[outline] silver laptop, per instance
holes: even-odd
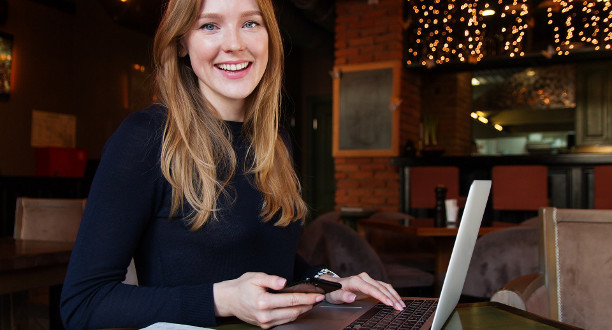
[[[388,325],[376,327],[382,329],[427,329],[440,330],[454,310],[460,297],[488,198],[491,186],[491,180],[475,180],[471,185],[446,274],[439,299],[435,298],[404,298],[407,308],[401,312],[395,311],[391,308],[380,303],[373,305],[372,301],[358,301],[352,304],[344,305],[335,305],[324,303],[316,305],[313,309],[294,322],[279,327],[276,329],[364,329],[373,328],[372,324],[381,320],[389,319]],[[415,313],[410,312],[410,308],[421,309]],[[413,318],[419,320],[414,320],[416,324],[409,324]]]

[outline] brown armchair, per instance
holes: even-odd
[[[433,283],[433,275],[417,268],[395,263],[386,263],[382,261],[374,250],[363,237],[358,234],[354,230],[343,224],[335,222],[324,222],[323,224],[326,247],[330,263],[330,267],[342,277],[354,275],[358,274],[362,272],[366,272],[375,279],[384,281],[390,283],[397,289],[424,288],[431,287]]]
[[[587,329],[599,329],[610,328],[609,304],[612,300],[612,249],[608,248],[609,240],[612,235],[612,210],[576,209],[558,209],[550,207],[540,209],[539,214],[542,219],[541,239],[539,244],[540,262],[540,269],[539,273],[521,277],[510,282],[500,290],[494,294],[491,300],[500,302],[553,319]]]

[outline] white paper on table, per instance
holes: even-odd
[[[209,329],[211,328],[206,328],[194,326],[180,324],[163,322],[158,322],[146,327],[141,330],[196,330]]]

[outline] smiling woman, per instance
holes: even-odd
[[[398,294],[389,284],[377,281],[365,273],[345,278],[333,277],[330,271],[308,265],[295,251],[307,208],[300,194],[301,187],[292,165],[287,132],[279,126],[283,47],[271,0],[170,0],[154,40],[154,55],[158,99],[160,103],[130,115],[107,142],[92,185],[64,284],[61,304],[62,316],[67,328],[93,328],[144,327],[160,321],[205,326],[214,325],[224,317],[232,316],[264,328],[290,322],[325,298],[332,303],[352,302],[358,297],[371,296],[397,309],[405,307]],[[341,283],[342,289],[325,295],[318,293],[270,293],[269,290],[280,290],[289,282],[301,280],[321,273],[323,279]],[[139,286],[123,284],[127,267],[133,257]]]

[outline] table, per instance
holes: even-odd
[[[73,246],[72,242],[55,242],[13,239],[8,237],[0,237],[0,295],[16,294],[33,288],[50,287],[49,301],[51,328],[61,328],[59,317],[59,296]],[[0,315],[9,314],[3,307],[0,311]],[[3,316],[1,322],[5,322],[7,318]]]
[[[541,317],[537,315],[495,302],[481,302],[479,303],[459,304],[449,318],[443,328],[447,330],[467,329],[580,329],[573,326]],[[362,314],[375,303],[372,299],[358,301],[349,305],[331,305],[325,302],[317,305],[311,310],[301,316],[296,321],[274,328],[280,330],[294,330],[304,329],[333,330],[342,329],[352,321]],[[237,320],[215,327],[221,330],[258,329],[257,327]]]
[[[442,275],[446,273],[454,244],[455,238],[458,232],[458,227],[436,227],[416,225],[409,226],[405,226],[399,223],[388,221],[371,220],[362,220],[359,225],[362,231],[370,227],[388,230],[398,233],[402,233],[419,237],[430,237],[434,239],[436,251],[436,260],[435,269],[434,286],[437,292],[441,290]],[[480,227],[478,235],[480,236],[505,228],[507,228],[514,225],[499,225],[490,227]],[[413,221],[419,223],[428,222],[425,220]]]

